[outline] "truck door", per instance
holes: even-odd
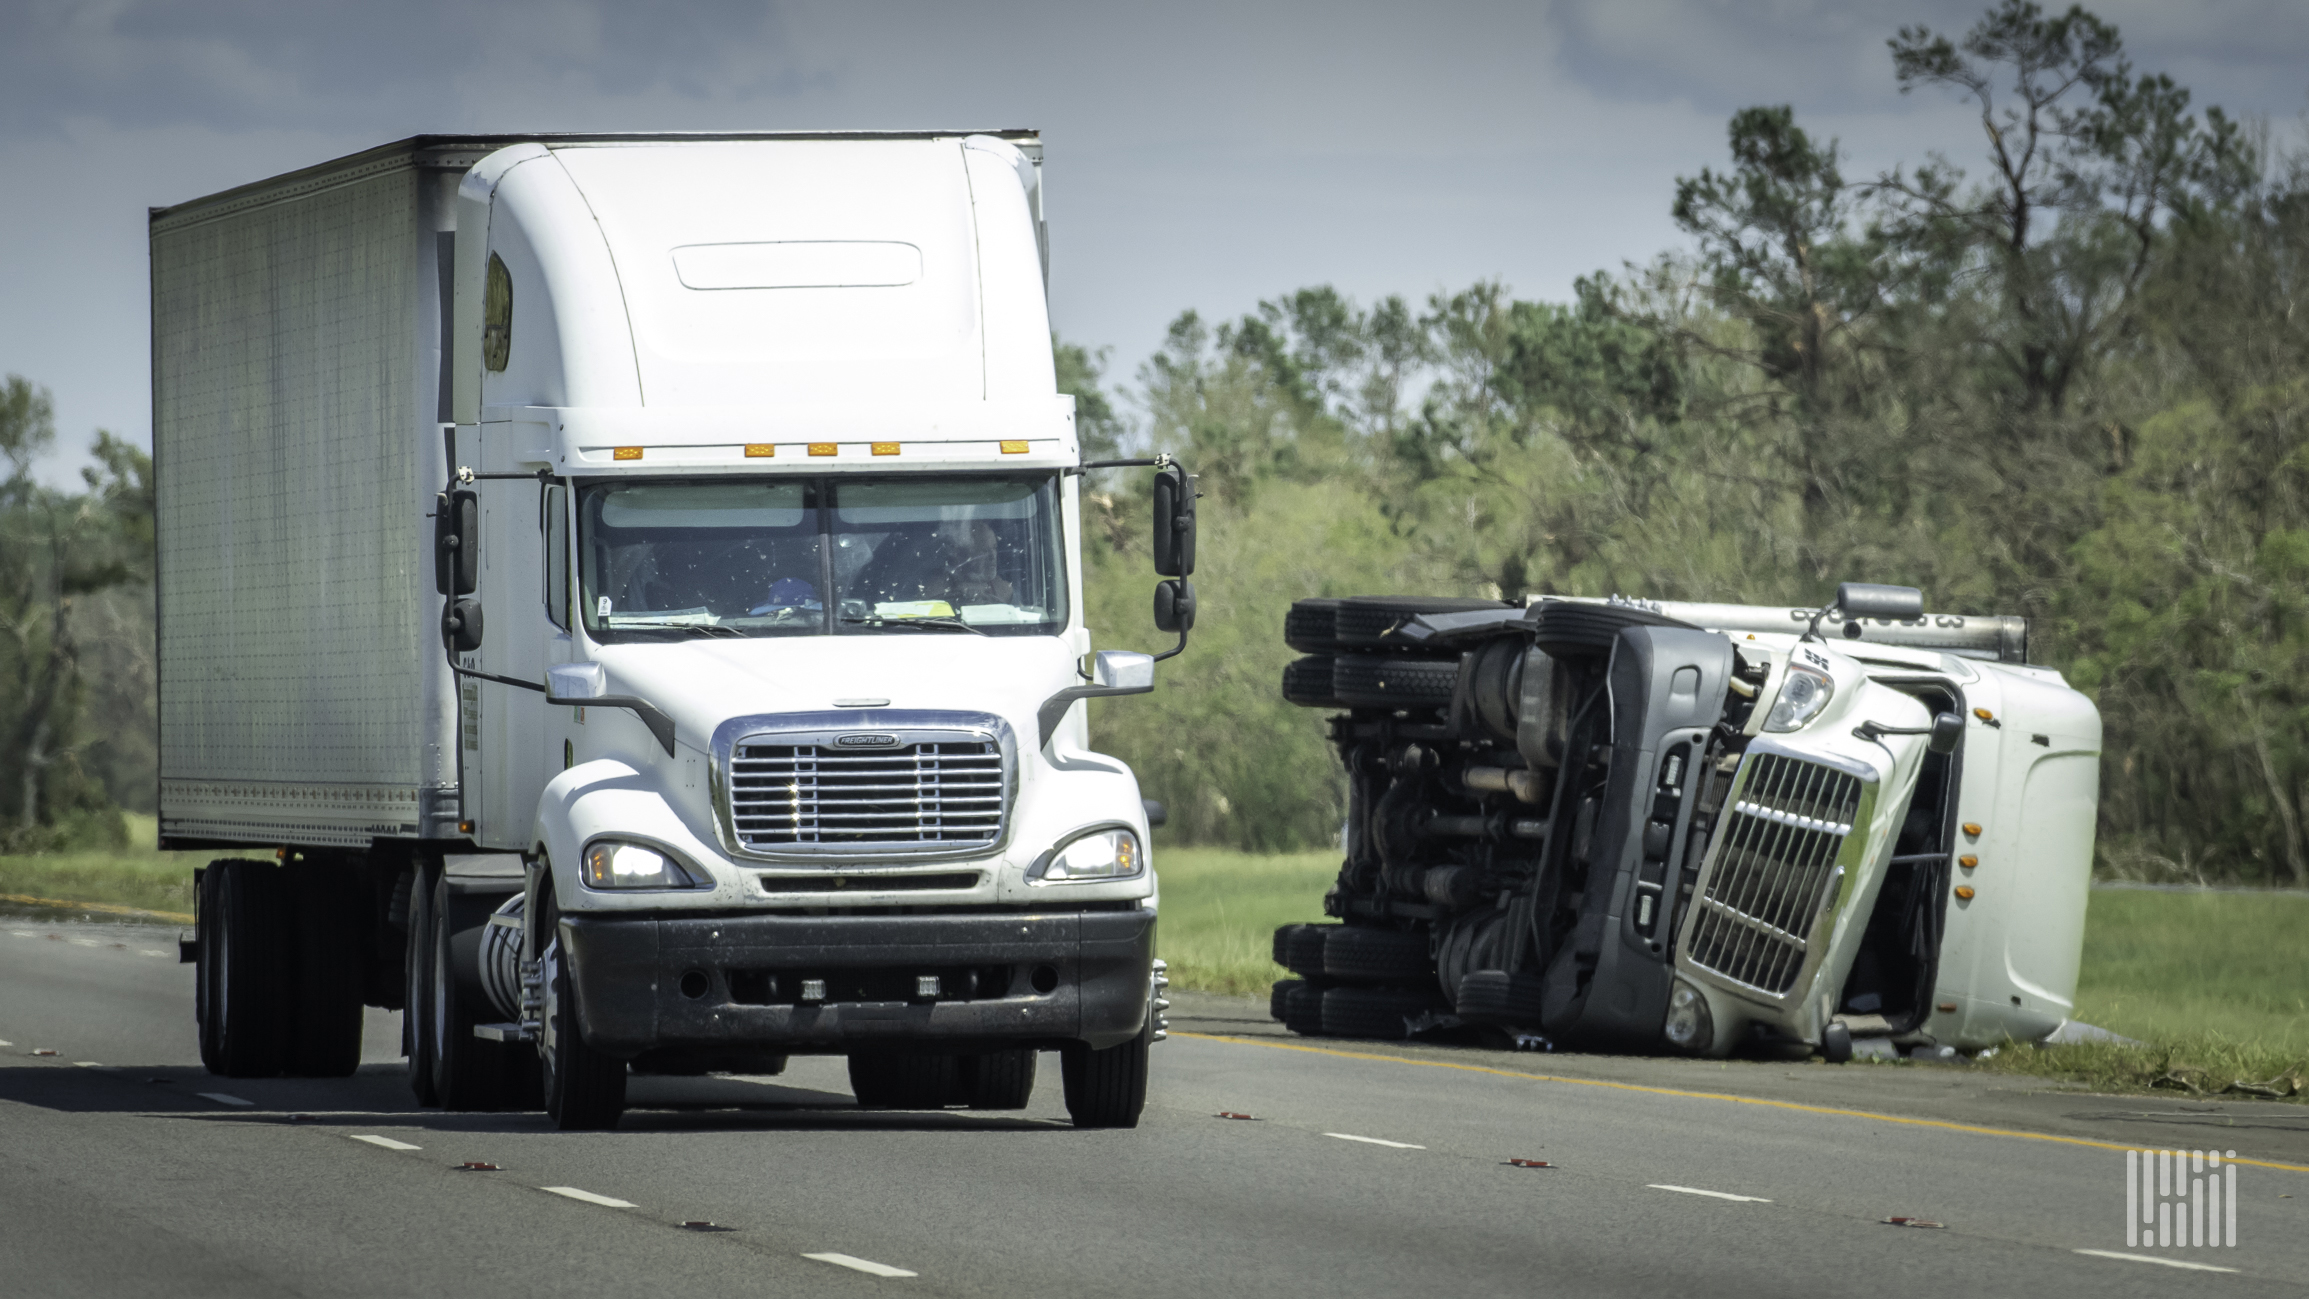
[[[495,479],[481,490],[482,534],[480,595],[485,619],[482,645],[463,659],[468,666],[513,680],[542,683],[547,665],[569,660],[567,488],[549,484]],[[566,709],[548,705],[539,691],[466,677],[460,695],[469,714],[461,730],[467,817],[474,822],[473,838],[481,847],[526,850],[542,786],[559,767],[558,754]],[[550,431],[539,423],[479,425],[479,458],[487,472],[527,472],[539,468]]]

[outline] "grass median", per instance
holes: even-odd
[[[156,819],[130,814],[130,845],[127,849],[0,857],[0,904],[22,913],[71,912],[71,904],[94,904],[153,912],[163,919],[188,920],[192,909],[192,869],[218,854],[158,852]]]
[[[2142,1043],[2086,1043],[2049,1047],[2009,1045],[1979,1063],[1992,1070],[2064,1079],[2111,1091],[2169,1090],[2184,1094],[2301,1097],[2309,1088],[2309,892],[2194,893],[2097,888],[2091,895],[2075,1017]],[[1224,850],[1172,848],[1157,856],[1162,888],[1161,951],[1179,988],[1262,997],[1286,972],[1271,961],[1270,934],[1279,924],[1322,920],[1321,899],[1338,869],[1336,851],[1258,856]]]

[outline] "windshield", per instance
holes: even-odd
[[[1068,617],[1055,476],[1023,478],[923,478],[852,480],[652,480],[597,483],[581,488],[579,511],[581,607],[587,632],[604,641],[705,636],[956,632],[992,635],[1047,635],[1062,632]]]

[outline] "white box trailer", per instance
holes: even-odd
[[[162,836],[167,847],[261,846],[272,860],[224,859],[201,873],[197,959],[203,1059],[223,1074],[349,1072],[363,1004],[406,1008],[413,1086],[427,1102],[480,1109],[541,1100],[567,1126],[615,1123],[628,1069],[776,1068],[791,1051],[842,1052],[869,1103],[1023,1105],[1037,1049],[1060,1047],[1079,1123],[1134,1123],[1161,1017],[1146,809],[1128,768],[1089,751],[1081,700],[1152,689],[1149,655],[1092,649],[1083,619],[1073,404],[1054,390],[1038,136],[1004,132],[419,137],[151,214],[159,558]],[[1193,487],[1181,467],[1154,459],[1159,622],[1181,638],[1192,623]]]

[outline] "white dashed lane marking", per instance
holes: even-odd
[[[1769,1199],[1670,1184],[1647,1184],[1649,1188],[1739,1202],[1772,1203]]]
[[[254,1102],[228,1094],[220,1093],[196,1093],[200,1098],[207,1099],[220,1104],[238,1107],[253,1107]]]
[[[161,950],[149,949],[140,949],[140,954],[149,957],[160,957],[164,958],[171,954]]]
[[[574,1187],[541,1187],[543,1191],[579,1201],[612,1208],[629,1209],[639,1207],[633,1203],[600,1195]]]
[[[1396,1149],[1425,1150],[1425,1146],[1351,1134],[1331,1132],[1322,1134],[1332,1138]]]
[[[92,1068],[106,1068],[110,1067],[99,1062],[91,1061],[74,1061],[75,1067]]]
[[[918,1276],[915,1272],[837,1252],[806,1253],[802,1257],[884,1278],[909,1278]]]
[[[378,1135],[357,1135],[350,1135],[350,1139],[395,1151],[418,1151],[421,1147]]]
[[[2238,1273],[2238,1269],[2172,1258],[2092,1249],[2074,1249],[2074,1254],[2159,1265],[2173,1268],[2221,1273]]]

